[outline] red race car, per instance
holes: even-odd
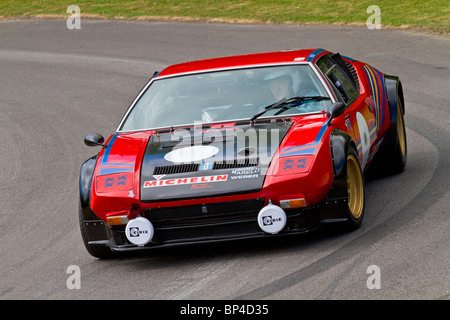
[[[361,225],[365,210],[365,186],[363,172],[372,164],[392,172],[401,172],[406,164],[407,149],[404,119],[404,101],[402,85],[398,77],[384,74],[368,64],[321,49],[306,49],[244,55],[189,62],[173,65],[154,75],[128,108],[115,133],[106,140],[99,134],[88,134],[85,139],[87,146],[102,146],[100,152],[82,165],[80,176],[80,202],[79,213],[81,232],[88,253],[99,258],[113,257],[120,252],[165,246],[292,234],[310,231],[324,223],[337,222],[349,229],[356,229]]]

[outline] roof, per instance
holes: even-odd
[[[273,64],[295,62],[308,61],[312,62],[316,60],[317,57],[328,52],[323,49],[297,49],[293,50],[289,50],[274,52],[258,53],[232,56],[201,60],[187,62],[171,65],[159,73],[158,76],[166,76],[201,71],[229,68],[241,67],[255,65]]]

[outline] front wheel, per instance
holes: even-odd
[[[354,230],[360,227],[364,216],[365,208],[365,183],[364,178],[360,164],[356,152],[353,147],[350,147],[347,156],[346,167],[347,165],[347,182],[348,202],[348,206],[346,226],[349,230]]]

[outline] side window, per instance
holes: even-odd
[[[318,61],[317,65],[331,83],[335,92],[340,96],[345,104],[348,104],[356,98],[359,94],[356,88],[345,72],[341,68],[341,67],[328,57],[324,57]]]

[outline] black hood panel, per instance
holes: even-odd
[[[273,121],[265,123],[258,123],[253,126],[248,124],[239,126],[202,129],[194,128],[179,130],[152,136],[147,145],[142,163],[141,176],[141,200],[149,202],[187,199],[253,192],[261,190],[267,170],[274,155],[292,123],[284,121]]]

